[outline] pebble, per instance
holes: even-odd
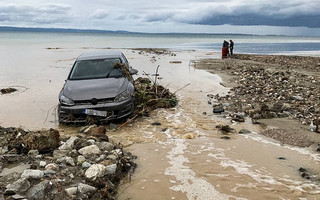
[[[98,146],[94,145],[89,145],[91,146],[87,146],[82,148],[78,150],[78,152],[87,158],[89,158],[93,156],[97,155],[101,153],[100,148],[99,150]]]

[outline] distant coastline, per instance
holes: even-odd
[[[47,28],[27,27],[22,27],[4,26],[0,26],[0,32],[29,32],[51,32],[55,33],[59,32],[68,33],[105,33],[126,34],[137,34],[158,35],[204,35],[206,36],[211,35],[215,35],[219,36],[223,35],[227,35],[248,36],[259,36],[261,35],[252,34],[248,34],[228,33],[190,33],[178,32],[158,33],[138,32],[134,32],[122,30],[118,30],[114,31],[110,30],[106,30],[86,29],[78,29],[58,28]],[[282,35],[262,35],[265,36],[284,36]]]

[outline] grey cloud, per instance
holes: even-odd
[[[289,26],[296,27],[300,26],[311,27],[320,27],[320,22],[319,20],[320,16],[319,12],[320,8],[320,1],[307,0],[303,1],[299,0],[285,1],[276,0],[264,1],[254,1],[249,2],[245,1],[234,1],[224,2],[220,1],[214,2],[203,2],[200,4],[193,2],[188,9],[182,9],[167,13],[159,13],[151,15],[147,15],[146,20],[150,22],[170,20],[190,24],[215,25],[221,25],[225,24],[236,25],[259,25],[282,26]]]
[[[103,19],[104,19],[109,16],[109,12],[106,10],[98,9],[90,15],[90,18],[95,19],[100,19],[98,20]]]
[[[70,18],[69,11],[71,10],[71,6],[61,5],[55,5],[51,4],[53,5],[33,6],[26,6],[14,5],[0,6],[0,21],[8,23],[19,23],[23,22],[32,24],[33,23],[59,23],[68,22]]]

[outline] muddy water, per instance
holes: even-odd
[[[151,113],[150,117],[139,119],[117,131],[108,133],[109,137],[115,141],[123,143],[128,149],[138,156],[138,168],[129,181],[122,184],[119,191],[118,199],[271,199],[319,199],[320,193],[319,181],[314,181],[319,175],[320,156],[306,149],[288,147],[254,133],[246,135],[230,135],[231,139],[227,140],[219,139],[222,135],[215,127],[219,124],[228,124],[229,121],[213,114],[207,98],[207,94],[225,94],[229,91],[218,83],[222,80],[218,76],[199,70],[194,70],[189,61],[204,58],[218,57],[218,54],[201,52],[176,52],[176,56],[166,55],[152,55],[130,50],[123,50],[127,56],[132,66],[138,69],[141,76],[143,72],[154,75],[156,67],[160,65],[159,71],[161,78],[160,83],[172,91],[176,91],[180,101],[178,107],[168,110],[160,109]],[[57,97],[59,92],[75,58],[84,50],[80,48],[48,50],[43,46],[38,46],[31,49],[14,49],[19,52],[19,60],[7,55],[0,55],[0,59],[4,61],[1,66],[0,87],[14,86],[20,91],[7,95],[0,95],[0,126],[21,126],[28,129],[52,128],[59,128],[61,132],[68,132],[76,128],[59,127],[55,119],[54,109],[58,102]],[[302,179],[298,171],[301,166],[311,171],[318,175],[310,180]],[[252,125],[248,122],[240,124],[229,124],[237,130],[246,128],[254,132],[259,132],[260,128]],[[170,64],[170,61],[182,61],[182,64]],[[152,126],[152,122],[160,122],[161,126]],[[282,156],[286,160],[278,160]],[[203,112],[209,113],[204,116]],[[184,89],[178,90],[187,85]]]

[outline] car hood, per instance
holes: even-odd
[[[109,98],[113,98],[124,91],[125,91],[128,86],[129,82],[126,78],[106,78],[102,79],[79,80],[67,80],[64,87],[63,92],[64,95],[76,101],[79,100],[90,100],[93,98],[100,99]]]

